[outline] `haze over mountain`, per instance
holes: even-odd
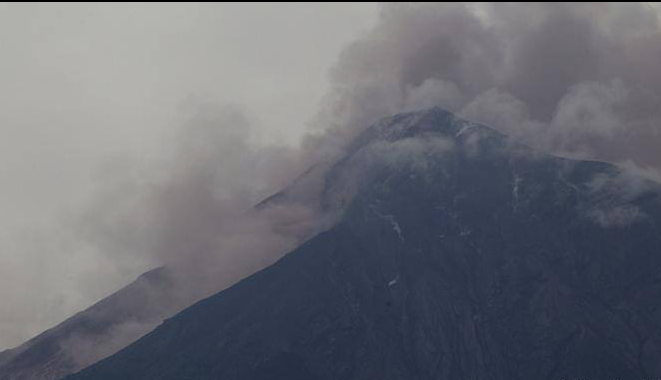
[[[161,322],[163,318],[176,312],[183,306],[174,296],[173,281],[164,269],[160,268],[144,274],[133,283],[82,312],[77,314],[18,347],[3,353],[4,357],[0,357],[0,380],[57,379],[83,368],[109,355],[131,343],[138,337],[150,331]]]
[[[166,264],[171,255],[150,252],[153,235],[131,240],[128,222],[120,221],[128,209],[137,209],[149,204],[147,193],[172,174],[171,163],[187,130],[199,127],[198,116],[206,108],[237,109],[244,115],[245,123],[222,115],[213,120],[218,130],[231,131],[225,135],[212,132],[202,138],[220,152],[228,147],[216,139],[231,139],[237,149],[247,143],[271,151],[295,145],[327,88],[326,72],[342,47],[373,23],[376,4],[305,4],[171,3],[154,4],[102,3],[0,3],[0,43],[2,54],[0,70],[0,211],[0,351],[16,346],[123,287],[148,270]],[[243,193],[255,196],[254,203],[280,188],[276,185],[261,193],[260,185],[245,178],[236,180],[241,164],[217,153],[229,170],[222,173],[221,187],[251,184]],[[252,157],[257,182],[269,180],[258,159]],[[308,55],[290,59],[304,50]]]
[[[661,375],[658,358],[661,353],[661,228],[661,185],[601,162],[566,159],[536,152],[485,126],[467,122],[439,108],[385,118],[358,137],[327,172],[322,196],[326,207],[339,207],[344,211],[336,224],[301,245],[275,264],[166,320],[161,326],[118,353],[66,380],[142,379],[490,379],[599,378],[641,379]]]
[[[655,284],[658,186],[643,177],[661,180],[661,75],[661,25],[657,5],[647,3],[479,4],[382,4],[374,27],[345,48],[334,63],[318,111],[310,110],[313,83],[301,63],[323,57],[299,39],[307,30],[342,29],[311,7],[303,18],[285,8],[244,8],[246,16],[217,23],[213,7],[146,9],[104,13],[102,29],[114,38],[84,33],[78,23],[64,22],[64,33],[27,34],[6,32],[12,46],[0,74],[6,74],[4,110],[18,113],[0,124],[7,129],[4,187],[21,190],[27,178],[46,173],[46,180],[19,195],[44,194],[24,209],[10,196],[2,198],[10,213],[51,227],[20,236],[28,245],[0,249],[0,339],[14,343],[38,322],[58,320],[120,287],[146,268],[165,267],[167,280],[152,273],[15,349],[0,352],[0,379],[54,380],[119,350],[193,302],[216,293],[292,252],[276,265],[172,319],[139,342],[79,376],[170,376],[163,373],[200,378],[211,376],[258,376],[294,366],[287,376],[353,378],[376,376],[507,378],[657,375],[658,340]],[[65,140],[95,152],[96,141],[62,127],[81,120],[105,131],[130,109],[150,110],[148,116],[127,124],[129,140],[157,124],[178,124],[179,130],[155,134],[172,138],[150,164],[124,156],[94,178],[99,190],[89,205],[72,210],[66,222],[47,224],[47,205],[60,204],[61,184],[79,190],[66,176],[78,165],[33,165],[34,171],[17,164]],[[25,13],[0,28],[27,26],[30,31],[49,30],[48,12]],[[256,349],[230,375],[215,365],[219,351],[232,361],[252,343]],[[177,92],[192,83],[214,83],[211,96]],[[238,30],[248,30],[249,42],[228,50],[219,35],[233,41]],[[71,99],[71,87],[87,85],[80,102]],[[400,114],[436,106],[486,127],[463,121],[439,109]],[[264,132],[266,126],[292,138],[283,142]],[[161,142],[156,138],[134,146],[140,153]],[[150,367],[116,365],[135,357]],[[164,75],[159,60],[183,71]],[[187,54],[189,46],[205,52],[206,60]],[[250,323],[209,320],[243,316]],[[112,84],[121,83],[125,92],[103,92]],[[103,99],[103,113],[85,101]],[[277,83],[297,83],[305,95]],[[191,327],[188,315],[198,315],[202,325]],[[167,363],[146,351],[177,359]],[[23,132],[39,137],[26,145]],[[218,104],[220,92],[234,104]],[[317,304],[313,295],[321,294],[327,305]],[[257,319],[271,312],[276,320]],[[333,287],[318,281],[332,277]],[[372,127],[383,116],[398,114]],[[308,271],[315,276],[293,276]]]

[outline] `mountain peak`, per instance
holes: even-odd
[[[368,129],[357,139],[349,153],[330,168],[329,185],[348,175],[350,185],[361,184],[344,205],[344,211],[333,226],[310,239],[270,267],[179,313],[131,346],[67,379],[74,380],[274,379],[359,380],[369,379],[410,380],[437,379],[643,378],[661,375],[660,285],[661,207],[658,188],[653,189],[654,197],[637,195],[624,198],[607,189],[624,187],[610,165],[539,155],[515,154],[504,135],[482,125],[465,121],[439,108],[387,117]],[[374,159],[374,143],[381,162],[360,169],[357,159]],[[417,155],[393,166],[392,156],[413,153]],[[450,150],[446,144],[424,144],[434,139],[452,141]]]
[[[350,147],[350,152],[377,140],[393,141],[410,138],[438,137],[461,142],[466,140],[477,132],[481,138],[490,137],[494,139],[506,140],[505,135],[487,126],[466,120],[440,107],[435,106],[431,108],[401,113],[381,119],[362,133],[353,143]]]

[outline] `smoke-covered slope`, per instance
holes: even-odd
[[[141,275],[136,281],[92,306],[16,348],[0,353],[0,380],[43,380],[56,379],[79,370],[107,356],[124,347],[152,329],[166,317],[178,311],[180,306],[173,297],[172,286],[167,270],[160,268]]]
[[[517,379],[606,378],[637,379],[661,376],[661,207],[659,186],[604,163],[563,159],[532,152],[487,127],[464,122],[440,109],[388,118],[362,134],[327,174],[325,198],[328,207],[342,207],[345,211],[335,226],[313,238],[270,267],[181,312],[127,348],[66,380],[165,379],[302,379]]]

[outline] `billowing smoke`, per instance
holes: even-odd
[[[193,107],[188,121],[177,135],[169,157],[120,182],[122,186],[105,188],[82,220],[80,229],[83,238],[110,255],[145,255],[155,266],[166,265],[175,276],[183,276],[178,290],[182,292],[182,304],[190,303],[191,299],[216,291],[269,264],[321,228],[323,220],[315,203],[306,201],[309,197],[301,196],[302,201],[279,202],[259,209],[255,207],[259,202],[288,185],[305,168],[296,150],[286,146],[264,145],[254,142],[251,134],[254,129],[250,120],[238,107],[199,105]]]
[[[661,59],[661,34],[658,9],[646,3],[596,4],[572,3],[508,4],[383,4],[377,26],[344,50],[330,76],[333,88],[326,98],[327,106],[319,116],[319,123],[327,128],[326,135],[331,139],[355,134],[356,128],[370,124],[379,117],[401,111],[438,105],[472,120],[491,125],[537,148],[617,162],[629,161],[639,167],[658,170],[661,166],[661,155],[657,152],[661,142],[661,75],[657,69]]]
[[[112,261],[131,263],[138,257],[152,267],[162,267],[155,281],[143,276],[133,285],[114,296],[110,305],[92,309],[91,318],[109,321],[106,329],[92,332],[75,330],[58,343],[76,369],[80,369],[122,348],[155,327],[164,319],[204,297],[208,296],[269,265],[326,226],[329,221],[305,186],[299,186],[295,198],[274,202],[260,202],[288,185],[305,169],[298,150],[273,144],[265,145],[254,141],[254,124],[238,106],[190,105],[188,120],[174,137],[168,158],[116,174],[115,178],[104,185],[88,210],[82,215],[77,224],[78,238]]]

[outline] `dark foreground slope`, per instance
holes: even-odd
[[[172,283],[165,269],[159,268],[141,275],[136,281],[87,309],[73,316],[62,323],[46,331],[20,346],[0,353],[0,380],[45,380],[56,379],[79,370],[119,350],[151,330],[166,317],[173,314],[178,310],[172,298]]]
[[[364,133],[327,175],[328,204],[344,206],[344,214],[333,228],[316,236],[272,266],[179,313],[129,347],[67,379],[71,380],[192,379],[254,380],[493,379],[639,379],[661,376],[661,211],[658,185],[629,175],[606,163],[569,160],[535,154],[485,127],[464,122],[439,109],[389,118]]]

